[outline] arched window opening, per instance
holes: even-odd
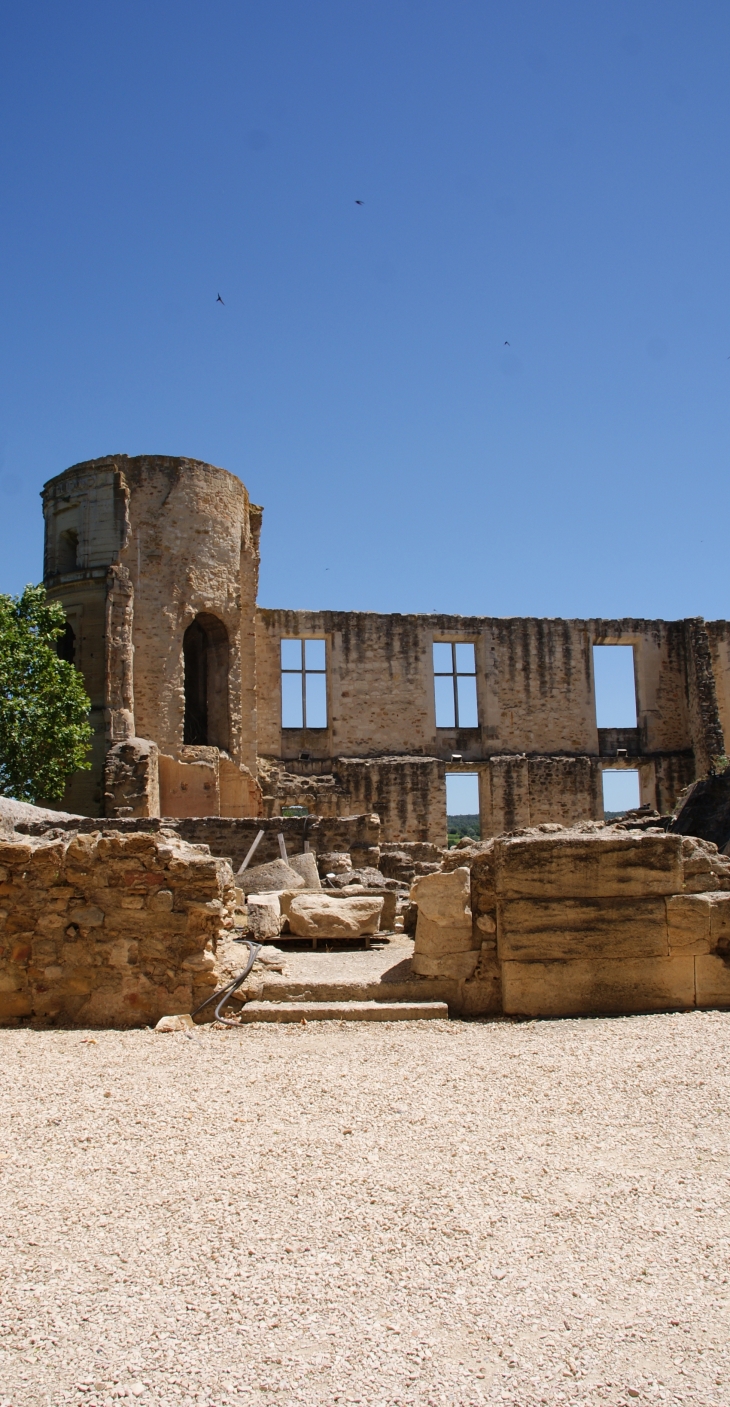
[[[214,746],[227,751],[229,747],[229,715],[228,698],[229,642],[225,625],[216,617],[207,613],[199,613],[185,631],[183,642],[185,710],[183,739],[187,746]]]
[[[76,638],[75,633],[69,621],[67,619],[64,632],[56,641],[56,652],[59,658],[71,664],[75,664],[76,654]]]
[[[68,529],[60,533],[58,540],[57,569],[60,573],[67,573],[77,570],[78,548],[78,532],[74,529]]]

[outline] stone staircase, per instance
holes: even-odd
[[[285,937],[264,948],[241,993],[247,998],[241,1007],[234,998],[225,1011],[227,1016],[239,1016],[241,1022],[386,1021],[449,1019],[443,981],[416,977],[411,971],[412,940],[401,934],[379,935],[371,949],[331,946],[331,950],[305,951],[287,944]],[[234,977],[245,967],[246,945],[230,940],[218,947],[219,987]]]

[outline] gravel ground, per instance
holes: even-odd
[[[258,1027],[163,1036],[145,1032],[1,1032],[0,1179],[2,1183],[0,1404],[105,1404],[124,1396],[141,1404],[428,1404],[502,1402],[518,1404],[730,1403],[728,1311],[728,1122],[730,1014],[698,1013],[617,1020]]]

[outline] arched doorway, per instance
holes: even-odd
[[[186,630],[183,639],[185,710],[184,723],[184,744],[192,746],[214,746],[227,751],[229,747],[229,716],[228,697],[229,643],[226,627],[217,617],[207,613],[199,613]]]

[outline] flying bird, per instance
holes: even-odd
[[[504,342],[504,346],[510,347],[508,346],[512,345],[507,341]]]
[[[225,306],[224,301],[222,299],[220,294],[218,294],[216,302],[222,303],[221,304],[221,305]]]
[[[355,203],[361,206],[365,203],[361,200],[356,198]]]

